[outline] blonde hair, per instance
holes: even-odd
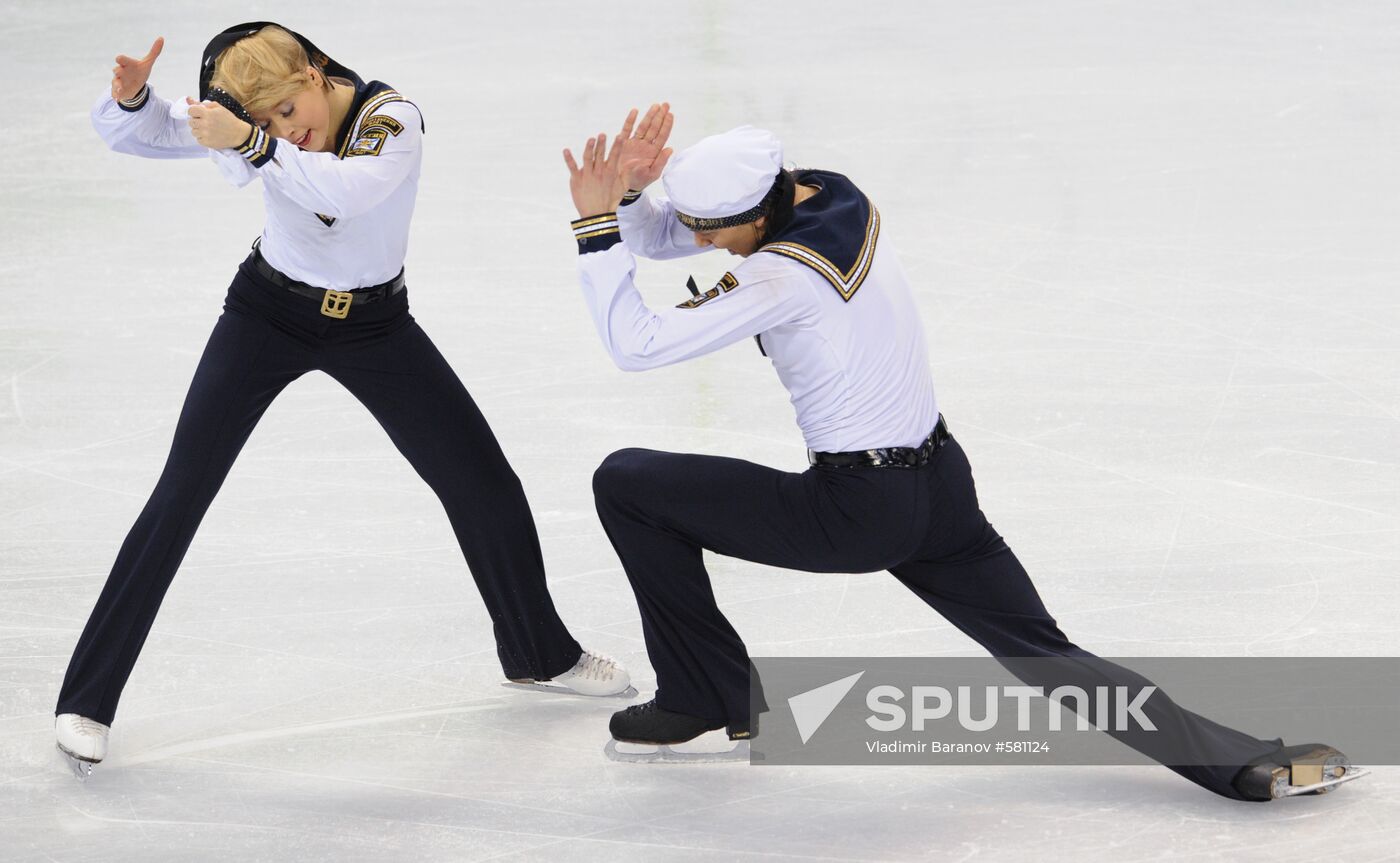
[[[288,31],[270,24],[253,35],[239,40],[221,53],[217,59],[211,85],[226,90],[250,112],[268,112],[314,85],[308,67],[312,65],[304,48]],[[328,89],[330,85],[323,71],[318,67],[322,89]]]

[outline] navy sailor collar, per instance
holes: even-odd
[[[377,80],[366,83],[356,76],[352,82],[355,90],[354,97],[341,126],[337,131],[333,150],[340,159],[345,157],[352,130],[357,126],[359,120],[367,105],[372,105],[372,109],[376,110],[384,104],[395,101],[406,101],[389,85]],[[345,86],[342,82],[335,86]]]
[[[864,281],[872,264],[879,232],[879,213],[868,198],[844,175],[826,171],[808,170],[794,172],[798,184],[818,187],[819,191],[794,208],[794,218],[777,236],[757,250],[786,256],[811,268],[828,281],[848,303]]]

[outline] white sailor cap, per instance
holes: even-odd
[[[772,193],[783,162],[782,143],[770,132],[747,125],[705,138],[674,156],[665,169],[662,180],[666,194],[676,209],[678,220],[692,231],[711,231],[756,221],[762,214],[766,198]]]

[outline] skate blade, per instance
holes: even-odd
[[[67,751],[60,745],[56,744],[56,749],[68,767],[80,782],[84,782],[91,776],[93,765],[98,762],[90,761],[79,757]]]
[[[629,686],[624,690],[618,693],[599,695],[589,695],[564,686],[547,682],[534,682],[524,683],[513,681],[506,681],[501,684],[504,688],[561,695],[566,695],[594,699],[612,698],[625,700],[636,697],[639,693],[635,687]]]
[[[1348,765],[1341,765],[1333,766],[1329,765],[1328,770],[1333,774],[1319,782],[1303,785],[1284,785],[1275,787],[1275,797],[1286,797],[1328,793],[1340,785],[1363,777],[1370,774],[1369,770]],[[1337,767],[1342,767],[1341,771],[1337,772]]]
[[[615,739],[608,741],[604,748],[604,753],[608,759],[616,762],[653,764],[658,763],[684,764],[748,763],[750,759],[750,745],[748,740],[740,740],[731,749],[713,752],[697,751],[679,751],[667,745],[621,743]],[[637,750],[623,749],[619,746],[646,748]]]

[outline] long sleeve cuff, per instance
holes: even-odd
[[[603,251],[622,241],[616,213],[612,212],[574,220],[571,224],[581,254]]]
[[[145,84],[137,95],[125,100],[118,100],[117,103],[120,109],[127,112],[135,112],[141,110],[146,104],[149,99],[150,93],[150,88],[149,84]]]
[[[252,128],[248,139],[236,151],[256,168],[260,168],[272,159],[276,149],[277,140],[255,124]]]
[[[629,205],[640,199],[643,192],[639,190],[630,190],[625,193],[620,202],[620,206],[624,207]]]

